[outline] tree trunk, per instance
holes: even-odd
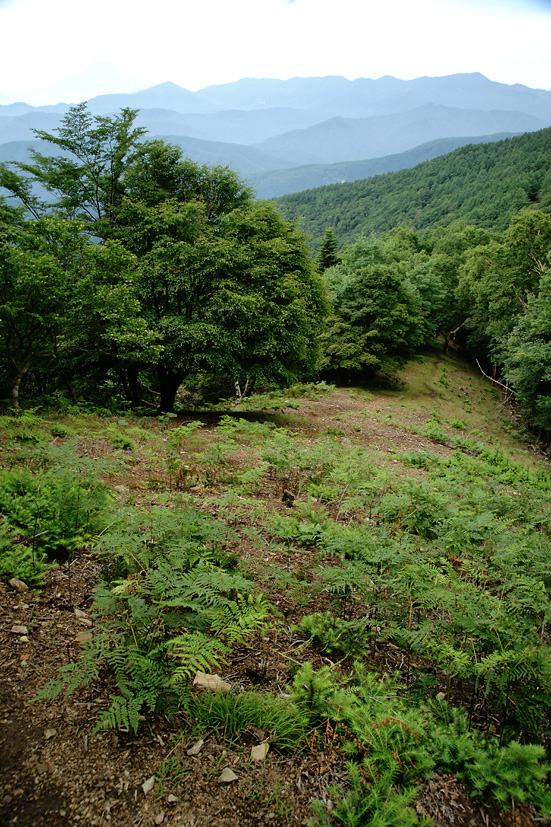
[[[128,389],[130,393],[130,400],[135,408],[141,405],[140,392],[140,386],[138,380],[138,368],[134,365],[129,365],[126,370],[126,374],[128,379]]]
[[[160,412],[172,412],[174,407],[175,397],[183,377],[166,368],[159,366],[157,370],[160,388]]]
[[[117,371],[118,376],[123,388],[123,391],[127,401],[131,401],[130,392],[128,385],[126,372],[123,368],[119,368]]]
[[[129,365],[124,372],[125,374],[124,385],[127,396],[133,407],[137,407],[141,405],[141,400],[139,388],[138,371],[136,365]]]
[[[23,365],[16,365],[14,362],[15,372],[15,376],[12,383],[11,390],[12,406],[15,410],[19,410],[20,387],[24,376],[27,372],[31,363],[31,359],[29,356],[23,363]]]

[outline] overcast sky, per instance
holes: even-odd
[[[248,77],[274,77],[341,75],[351,79],[358,77],[377,78],[387,74],[404,79],[478,71],[495,81],[551,89],[551,0],[325,0],[91,0],[0,0],[0,95],[31,100],[31,91],[44,89],[87,69],[93,63],[106,61],[134,80],[117,80],[116,89],[99,88],[91,90],[83,83],[74,100],[107,91],[132,91],[169,80],[191,90]]]

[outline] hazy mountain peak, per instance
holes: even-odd
[[[66,103],[76,103],[103,94],[127,92],[135,92],[145,85],[135,78],[125,74],[106,61],[98,61],[85,69],[48,87],[39,90],[24,98],[34,105],[55,104],[62,101]]]
[[[551,92],[494,82],[478,72],[404,80],[388,75],[376,79],[364,78],[348,79],[343,76],[276,78],[247,78],[193,92],[170,80],[133,92],[123,90],[139,85],[133,78],[125,78],[110,64],[100,62],[46,92],[48,100],[87,101],[92,115],[116,114],[124,107],[139,111],[139,124],[146,128],[150,137],[171,137],[198,161],[230,163],[249,177],[256,171],[285,170],[284,191],[300,188],[301,181],[308,187],[324,182],[325,168],[333,164],[357,164],[409,152],[431,142],[453,141],[480,136],[531,131],[551,125]],[[0,153],[2,160],[23,159],[34,129],[55,130],[68,105],[33,107],[20,103],[0,106]],[[117,93],[87,95],[86,82],[96,91],[116,87]],[[310,173],[297,172],[294,186],[290,169],[310,165]],[[337,181],[350,175],[337,170]],[[270,188],[277,187],[272,175]],[[405,157],[395,163],[407,163]]]
[[[153,90],[163,90],[178,91],[182,90],[188,92],[188,90],[181,86],[171,81],[165,81],[148,88],[146,91],[150,92]]]

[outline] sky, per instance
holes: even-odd
[[[170,80],[192,91],[211,85],[231,82],[244,77],[282,78],[339,75],[350,78],[390,75],[403,79],[478,71],[495,81],[551,89],[551,0],[337,0],[94,0],[90,3],[74,0],[0,0],[0,103],[8,99],[39,103],[75,102],[108,91],[133,91]],[[85,77],[90,65],[108,62],[120,73],[114,80],[104,65]],[[63,80],[82,73],[70,86],[59,85]],[[71,92],[73,101],[60,96]]]

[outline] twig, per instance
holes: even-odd
[[[488,375],[482,368],[478,359],[475,359],[476,362],[482,374],[492,382],[498,385],[504,389],[508,393],[514,394],[514,392],[509,385],[504,384],[498,380],[495,379]]]

